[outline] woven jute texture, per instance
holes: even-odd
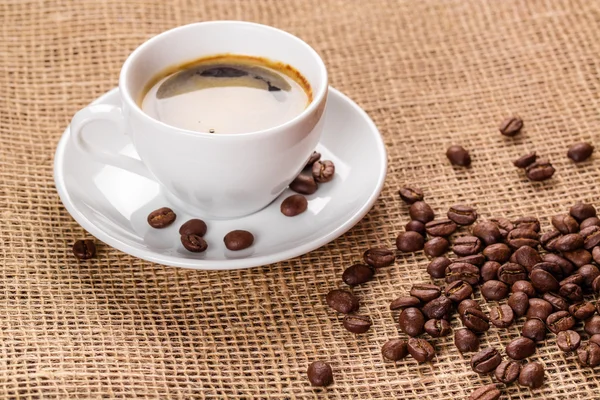
[[[394,266],[378,271],[374,280],[353,290],[361,299],[361,311],[372,316],[375,326],[366,334],[356,336],[343,329],[340,316],[328,309],[324,301],[327,291],[342,286],[341,272],[360,258],[364,249],[374,245],[391,246],[409,217],[396,192],[402,184],[418,184],[439,216],[455,203],[472,203],[483,217],[536,215],[548,230],[548,216],[564,211],[577,199],[600,205],[600,159],[576,165],[565,157],[569,144],[582,140],[595,142],[600,125],[600,3],[596,0],[533,0],[305,1],[35,0],[0,0],[0,398],[211,398],[462,399],[481,384],[493,382],[491,377],[476,375],[452,344],[452,336],[433,341],[438,352],[432,363],[418,365],[411,357],[399,363],[384,362],[379,351],[386,340],[401,336],[388,302],[417,282],[429,282],[423,252],[399,257]],[[370,114],[382,132],[389,156],[389,172],[383,193],[369,214],[347,234],[324,247],[293,260],[243,271],[207,272],[177,269],[145,262],[98,243],[98,258],[78,263],[69,250],[76,239],[90,237],[68,214],[56,194],[52,176],[53,154],[59,138],[75,112],[116,85],[120,66],[133,49],[155,34],[185,23],[217,19],[238,19],[264,23],[287,30],[312,44],[328,65],[332,84],[355,100]],[[592,399],[600,397],[598,371],[580,368],[573,355],[560,352],[551,333],[530,359],[544,363],[547,373],[544,388],[533,391],[514,385],[502,389],[506,398]],[[531,183],[510,162],[531,149],[551,159],[558,172],[545,183]],[[317,358],[332,363],[336,383],[327,389],[312,389],[306,378],[306,366]],[[470,169],[455,169],[445,160],[445,148],[455,142],[470,149],[474,163]],[[522,320],[508,329],[492,329],[482,336],[482,345],[500,348],[519,335]],[[502,137],[496,129],[500,119],[516,113],[526,121],[522,134],[514,139]]]

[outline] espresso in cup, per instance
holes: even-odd
[[[155,76],[146,86],[142,93],[139,103],[143,111],[153,118],[172,126],[198,132],[220,134],[230,134],[254,132],[281,125],[299,115],[312,102],[312,89],[306,78],[292,66],[260,57],[230,54],[221,54],[202,58],[168,68]]]

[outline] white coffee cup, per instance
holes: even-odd
[[[152,38],[134,50],[124,63],[120,74],[119,87],[121,107],[106,105],[90,105],[74,115],[70,128],[70,137],[77,147],[98,161],[125,169],[158,181],[176,207],[185,207],[187,212],[223,218],[238,217],[258,211],[274,200],[300,172],[319,141],[324,123],[324,113],[328,90],[327,71],[321,58],[309,45],[291,34],[269,26],[239,21],[215,21],[191,24],[167,31]],[[190,131],[165,124],[144,113],[136,102],[146,84],[157,74],[168,67],[206,56],[226,53],[257,56],[289,64],[300,72],[311,84],[314,99],[301,114],[282,125],[260,131],[238,134],[213,134]],[[86,124],[99,120],[112,121],[118,132],[129,135],[139,159],[120,154],[111,153],[90,144],[83,133]]]

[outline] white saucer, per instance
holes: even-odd
[[[326,244],[349,230],[371,209],[383,186],[387,167],[387,158],[385,148],[376,126],[364,111],[345,95],[331,87],[328,101],[324,132],[317,150],[322,153],[322,159],[332,160],[337,168],[333,181],[321,185],[316,193],[307,197],[309,201],[308,210],[297,217],[287,217],[280,213],[281,200],[293,193],[288,189],[270,205],[255,214],[242,218],[226,220],[212,220],[201,215],[192,215],[170,203],[158,183],[118,168],[95,162],[75,148],[69,140],[69,128],[66,129],[58,145],[54,162],[55,183],[62,202],[76,221],[94,236],[117,249],[145,260],[171,266],[212,270],[245,268],[273,263],[299,256]],[[207,251],[199,254],[186,251],[180,243],[178,229],[183,222],[195,217],[204,219],[209,227],[205,238],[209,246]],[[86,127],[94,133],[85,135],[90,141],[125,154],[136,155],[127,137],[111,131],[111,125],[99,122]],[[255,244],[246,250],[235,252],[226,250],[223,241],[224,234],[235,229],[250,230],[255,236]],[[153,210],[165,206],[173,207],[178,218],[172,226],[159,230],[151,228],[146,221],[147,215]],[[95,104],[120,104],[117,88],[96,99]]]

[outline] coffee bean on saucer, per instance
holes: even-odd
[[[581,365],[588,367],[595,367],[600,365],[600,345],[594,342],[589,341],[589,342],[583,344],[577,349],[578,359]]]
[[[573,217],[568,214],[559,214],[561,215],[556,215],[551,218],[551,223],[560,233],[564,234],[575,233],[579,231],[579,224]]]
[[[334,289],[329,292],[326,297],[326,301],[329,306],[336,311],[341,313],[348,314],[352,312],[357,311],[359,307],[359,302],[358,298],[351,293],[345,290],[338,289]]]
[[[529,307],[526,316],[527,319],[538,318],[545,322],[548,316],[552,313],[553,309],[552,305],[546,301],[542,299],[536,298],[530,298],[529,301]]]
[[[433,346],[427,341],[423,339],[411,338],[408,342],[408,351],[413,358],[419,363],[423,363],[432,360],[435,355],[435,350]]]
[[[581,162],[586,160],[592,155],[594,148],[591,144],[584,142],[574,144],[570,147],[567,153],[568,158],[576,162]]]
[[[342,275],[342,279],[347,285],[352,286],[360,285],[360,284],[368,282],[374,275],[374,270],[369,266],[362,264],[355,264],[345,269]]]
[[[400,329],[408,335],[413,337],[422,334],[424,329],[425,319],[421,311],[417,308],[411,307],[403,310],[400,315],[398,320]]]
[[[514,282],[510,290],[514,293],[519,292],[524,292],[527,296],[532,297],[536,294],[535,290],[533,286],[530,282],[525,280]]]
[[[453,145],[448,148],[446,152],[446,156],[452,165],[468,167],[471,163],[471,158],[469,152],[461,146],[457,145]]]
[[[570,315],[569,311],[558,311],[549,315],[546,320],[546,325],[550,331],[556,334],[561,331],[569,330],[575,325],[575,321],[574,317]]]
[[[447,252],[450,246],[449,241],[443,237],[438,236],[432,238],[426,242],[425,242],[424,246],[424,250],[425,254],[431,257],[438,257]]]
[[[411,287],[410,291],[410,295],[416,297],[425,303],[430,301],[440,296],[441,294],[441,289],[437,285],[431,284],[416,284]]]
[[[180,239],[182,244],[188,251],[197,253],[204,252],[208,248],[208,244],[200,235],[194,234],[181,234]]]
[[[403,252],[415,252],[423,249],[424,247],[425,240],[422,235],[421,235],[416,232],[408,231],[410,232],[401,232],[397,237],[396,241],[396,245],[397,249]]]
[[[447,217],[451,220],[458,225],[470,225],[474,223],[477,219],[478,215],[475,209],[471,207],[464,205],[456,205],[451,207],[447,213]]]
[[[77,240],[74,244],[72,250],[74,255],[80,260],[85,260],[90,259],[95,256],[96,252],[96,247],[94,241],[90,239],[85,239],[83,240]]]
[[[591,335],[600,334],[600,316],[596,315],[594,315],[586,321],[585,320],[584,328],[585,332],[591,336]]]
[[[413,231],[418,233],[425,237],[426,235],[426,229],[425,224],[419,221],[415,220],[410,220],[405,226],[405,231]]]
[[[503,263],[507,262],[511,256],[512,251],[506,244],[502,243],[497,243],[486,247],[483,251],[483,254],[488,260]]]
[[[520,372],[518,381],[520,385],[530,387],[528,388],[535,389],[541,387],[543,383],[545,374],[544,369],[541,363],[535,362],[531,362],[526,364],[522,367]]]
[[[507,303],[517,317],[520,317],[525,315],[529,306],[529,299],[526,293],[522,292],[515,292],[511,294],[511,295]]]
[[[401,296],[392,301],[390,305],[390,310],[394,310],[407,308],[412,307],[420,307],[421,305],[421,301],[417,298],[413,296]]]
[[[329,385],[333,383],[333,374],[331,366],[327,363],[320,361],[315,361],[308,366],[307,373],[311,385],[318,387],[324,387]]]
[[[312,174],[316,182],[323,183],[331,181],[333,179],[335,172],[335,166],[333,162],[329,160],[321,160],[315,162],[312,166]]]
[[[179,235],[197,235],[203,237],[206,233],[207,229],[207,225],[203,220],[199,219],[190,219],[181,226],[179,230]]]
[[[503,305],[495,306],[491,308],[490,313],[490,322],[495,326],[499,328],[506,328],[510,326],[513,322],[514,318],[514,314],[512,308],[504,303]]]
[[[455,331],[454,338],[454,343],[457,348],[461,353],[472,352],[479,350],[480,342],[478,336],[469,329],[464,328],[459,330]]]
[[[454,240],[453,247],[452,246],[453,252],[459,256],[467,256],[476,254],[480,252],[483,247],[483,243],[478,237],[474,236],[463,236]]]
[[[505,136],[512,137],[519,133],[523,126],[523,122],[521,118],[515,117],[509,117],[502,121],[499,127],[500,133]]]
[[[455,281],[445,287],[445,295],[451,300],[456,303],[458,303],[470,297],[473,292],[472,286],[468,283],[461,280]]]
[[[403,201],[407,204],[412,204],[418,201],[422,201],[424,198],[424,193],[420,188],[414,187],[404,186],[399,191],[399,195]]]
[[[418,201],[414,203],[409,207],[409,214],[412,220],[416,220],[421,222],[425,224],[433,220],[435,215],[432,209],[428,204],[423,201]]]
[[[536,349],[536,344],[532,339],[525,337],[519,337],[512,340],[506,347],[506,354],[511,358],[515,360],[522,360],[534,354]]]
[[[249,247],[253,244],[254,240],[253,234],[245,230],[234,230],[225,235],[224,240],[225,245],[229,250],[236,251],[245,249]]]
[[[389,266],[393,264],[395,260],[395,255],[394,251],[383,247],[375,247],[367,250],[363,255],[363,259],[365,263],[375,268],[381,268]]]
[[[568,310],[571,315],[575,318],[579,320],[585,320],[589,318],[594,314],[596,310],[593,304],[589,302],[581,302],[574,304],[570,305]]]
[[[577,202],[577,203],[573,205],[570,209],[570,215],[574,217],[577,221],[582,221],[588,218],[594,217],[597,215],[595,207],[593,205],[581,202]]]
[[[426,232],[431,236],[440,236],[445,237],[450,235],[456,231],[458,225],[449,219],[442,219],[440,220],[434,220],[429,222],[425,224]]]
[[[580,223],[580,229],[582,230],[591,226],[596,226],[600,227],[600,218],[596,217],[591,217],[584,220]]]
[[[398,361],[406,357],[408,353],[408,344],[406,340],[400,339],[392,339],[385,343],[382,348],[382,356],[387,359],[393,361]]]
[[[173,210],[167,207],[163,207],[158,209],[151,212],[147,217],[147,221],[151,227],[158,229],[164,228],[172,224],[176,220],[176,215]]]
[[[488,261],[484,263],[484,264],[481,268],[480,272],[482,281],[485,282],[492,280],[497,280],[497,273],[501,266],[501,264],[495,261]]]
[[[508,384],[512,383],[517,380],[520,372],[521,366],[519,362],[512,360],[505,360],[499,364],[494,373],[494,375],[498,381],[503,383]]]
[[[354,333],[359,334],[367,332],[370,328],[372,324],[371,317],[364,315],[345,315],[343,322],[343,326],[350,332]]]
[[[307,163],[306,162],[306,167],[311,166],[317,161],[320,160],[322,154],[316,151],[313,151]]]
[[[526,175],[529,180],[534,181],[543,181],[551,178],[555,174],[555,169],[549,161],[548,159],[540,159],[526,167]]]
[[[558,347],[564,352],[570,352],[575,351],[579,347],[581,343],[581,339],[580,334],[572,330],[565,330],[567,331],[562,331],[557,334],[556,342]]]
[[[487,384],[489,385],[482,386],[472,392],[467,400],[497,400],[500,398],[501,394],[500,390],[496,386],[495,384]]]
[[[535,162],[537,157],[536,152],[532,152],[522,156],[513,162],[514,166],[518,168],[525,168]]]
[[[488,347],[480,351],[471,357],[471,366],[474,371],[480,374],[486,374],[495,370],[502,361],[502,357],[498,351],[492,347]]]
[[[509,292],[509,286],[503,282],[496,280],[489,280],[484,282],[481,288],[481,292],[487,301],[491,300],[500,300],[506,298]]]
[[[445,277],[445,273],[446,269],[452,262],[451,260],[445,257],[437,257],[432,260],[427,267],[427,272],[432,278],[436,279],[440,279]]]
[[[528,338],[536,342],[539,342],[544,340],[546,336],[546,325],[541,319],[537,318],[532,318],[525,321],[523,325],[522,332],[523,337]]]
[[[462,320],[465,326],[474,332],[481,333],[489,330],[489,318],[481,311],[474,308],[470,308],[465,310],[462,316]]]
[[[470,299],[465,299],[459,303],[458,310],[459,315],[462,317],[467,309],[473,308],[482,311],[480,306],[478,302],[476,300]]]
[[[298,193],[306,195],[310,195],[316,192],[318,188],[318,185],[313,177],[312,173],[302,172],[290,183],[289,188],[294,191]]]
[[[308,203],[307,199],[303,195],[299,194],[295,194],[288,197],[281,203],[280,210],[282,214],[289,217],[293,217],[298,215],[306,211]]]
[[[490,221],[483,221],[478,223],[474,226],[472,231],[473,235],[478,237],[488,246],[499,242],[502,240],[502,236],[498,227],[496,224]]]

